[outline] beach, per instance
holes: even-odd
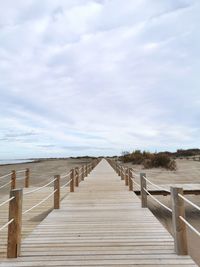
[[[60,175],[64,174],[68,172],[73,168],[75,167],[79,167],[91,161],[91,159],[89,158],[75,159],[68,158],[70,159],[46,159],[42,160],[40,159],[33,162],[14,164],[12,164],[0,165],[0,176],[2,176],[8,173],[9,173],[13,170],[17,171],[24,170],[27,168],[31,169],[30,170],[30,186],[39,186],[44,184],[45,182],[54,177],[54,175]],[[0,196],[9,192],[10,187],[8,186],[0,191]],[[17,187],[23,187],[23,181],[19,180],[21,181],[17,181]],[[0,186],[4,184],[9,179],[5,178],[7,179],[1,179],[0,182]],[[20,179],[24,174],[20,173],[17,177],[17,179]]]

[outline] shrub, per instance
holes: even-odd
[[[160,167],[165,168],[171,170],[175,170],[176,168],[176,164],[174,160],[170,160],[172,159],[166,154],[160,153],[156,154],[154,154],[154,156],[152,160],[152,167],[156,167],[156,168]]]
[[[124,163],[128,162],[132,162],[134,164],[141,164],[145,167],[143,168],[158,168],[160,167],[165,168],[171,170],[176,170],[176,162],[172,159],[171,159],[169,155],[165,153],[150,153],[145,151],[141,152],[140,150],[137,150],[130,153],[127,152],[122,155],[121,159]]]

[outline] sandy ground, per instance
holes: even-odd
[[[90,159],[86,159],[82,158],[84,159],[67,159],[47,160],[43,160],[40,162],[25,163],[19,164],[4,165],[0,165],[0,176],[4,176],[2,175],[9,173],[13,170],[17,170],[15,171],[22,170],[28,168],[30,169],[30,186],[39,186],[45,184],[45,182],[54,177],[54,175],[67,173],[70,169],[75,167],[77,166],[79,167],[91,161]],[[5,189],[1,189],[0,192],[0,197],[4,194],[8,193],[10,188],[8,185]],[[8,177],[4,179],[0,180],[0,186],[4,184],[8,181]],[[21,187],[23,182],[24,181],[18,181],[17,183],[17,187]],[[20,179],[25,174],[21,173],[16,176]]]
[[[138,175],[136,178],[137,182],[139,182],[139,173],[142,172],[146,173],[148,179],[154,183],[160,185],[171,184],[194,184],[200,184],[200,162],[196,161],[189,161],[185,159],[180,160],[176,160],[177,164],[177,171],[167,171],[163,169],[144,169],[139,165],[127,164],[123,164],[134,169]],[[171,215],[168,211],[163,208],[153,200],[148,197],[148,206],[149,208],[171,234],[172,234],[172,224]],[[198,264],[200,267],[200,257],[199,253],[200,243],[200,239],[197,235],[192,232],[187,227],[188,234],[188,238],[189,252],[192,257]],[[186,203],[185,207],[187,220],[200,232],[200,212]],[[171,207],[171,201],[170,196],[156,196],[156,198],[169,207]],[[200,195],[187,195],[187,198],[199,206],[200,206]]]

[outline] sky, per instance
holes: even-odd
[[[119,155],[123,151],[131,151],[135,149],[147,150],[152,152],[166,150],[173,151],[179,148],[193,148],[200,147],[200,40],[200,0],[53,0],[0,0],[0,158],[64,157],[86,155]]]

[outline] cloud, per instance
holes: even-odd
[[[180,147],[200,146],[198,135],[199,127],[199,62],[198,56],[200,39],[198,29],[200,5],[198,1],[172,0],[160,1],[146,0],[126,1],[126,6],[122,0],[101,1],[83,0],[64,1],[44,0],[20,0],[15,3],[9,0],[1,4],[0,17],[0,93],[1,99],[0,112],[1,132],[0,141],[3,156],[15,154],[29,157],[55,155],[67,156],[83,154],[115,154],[125,150],[137,148],[152,150],[166,149],[173,150]],[[12,141],[12,146],[8,144],[8,140]]]

